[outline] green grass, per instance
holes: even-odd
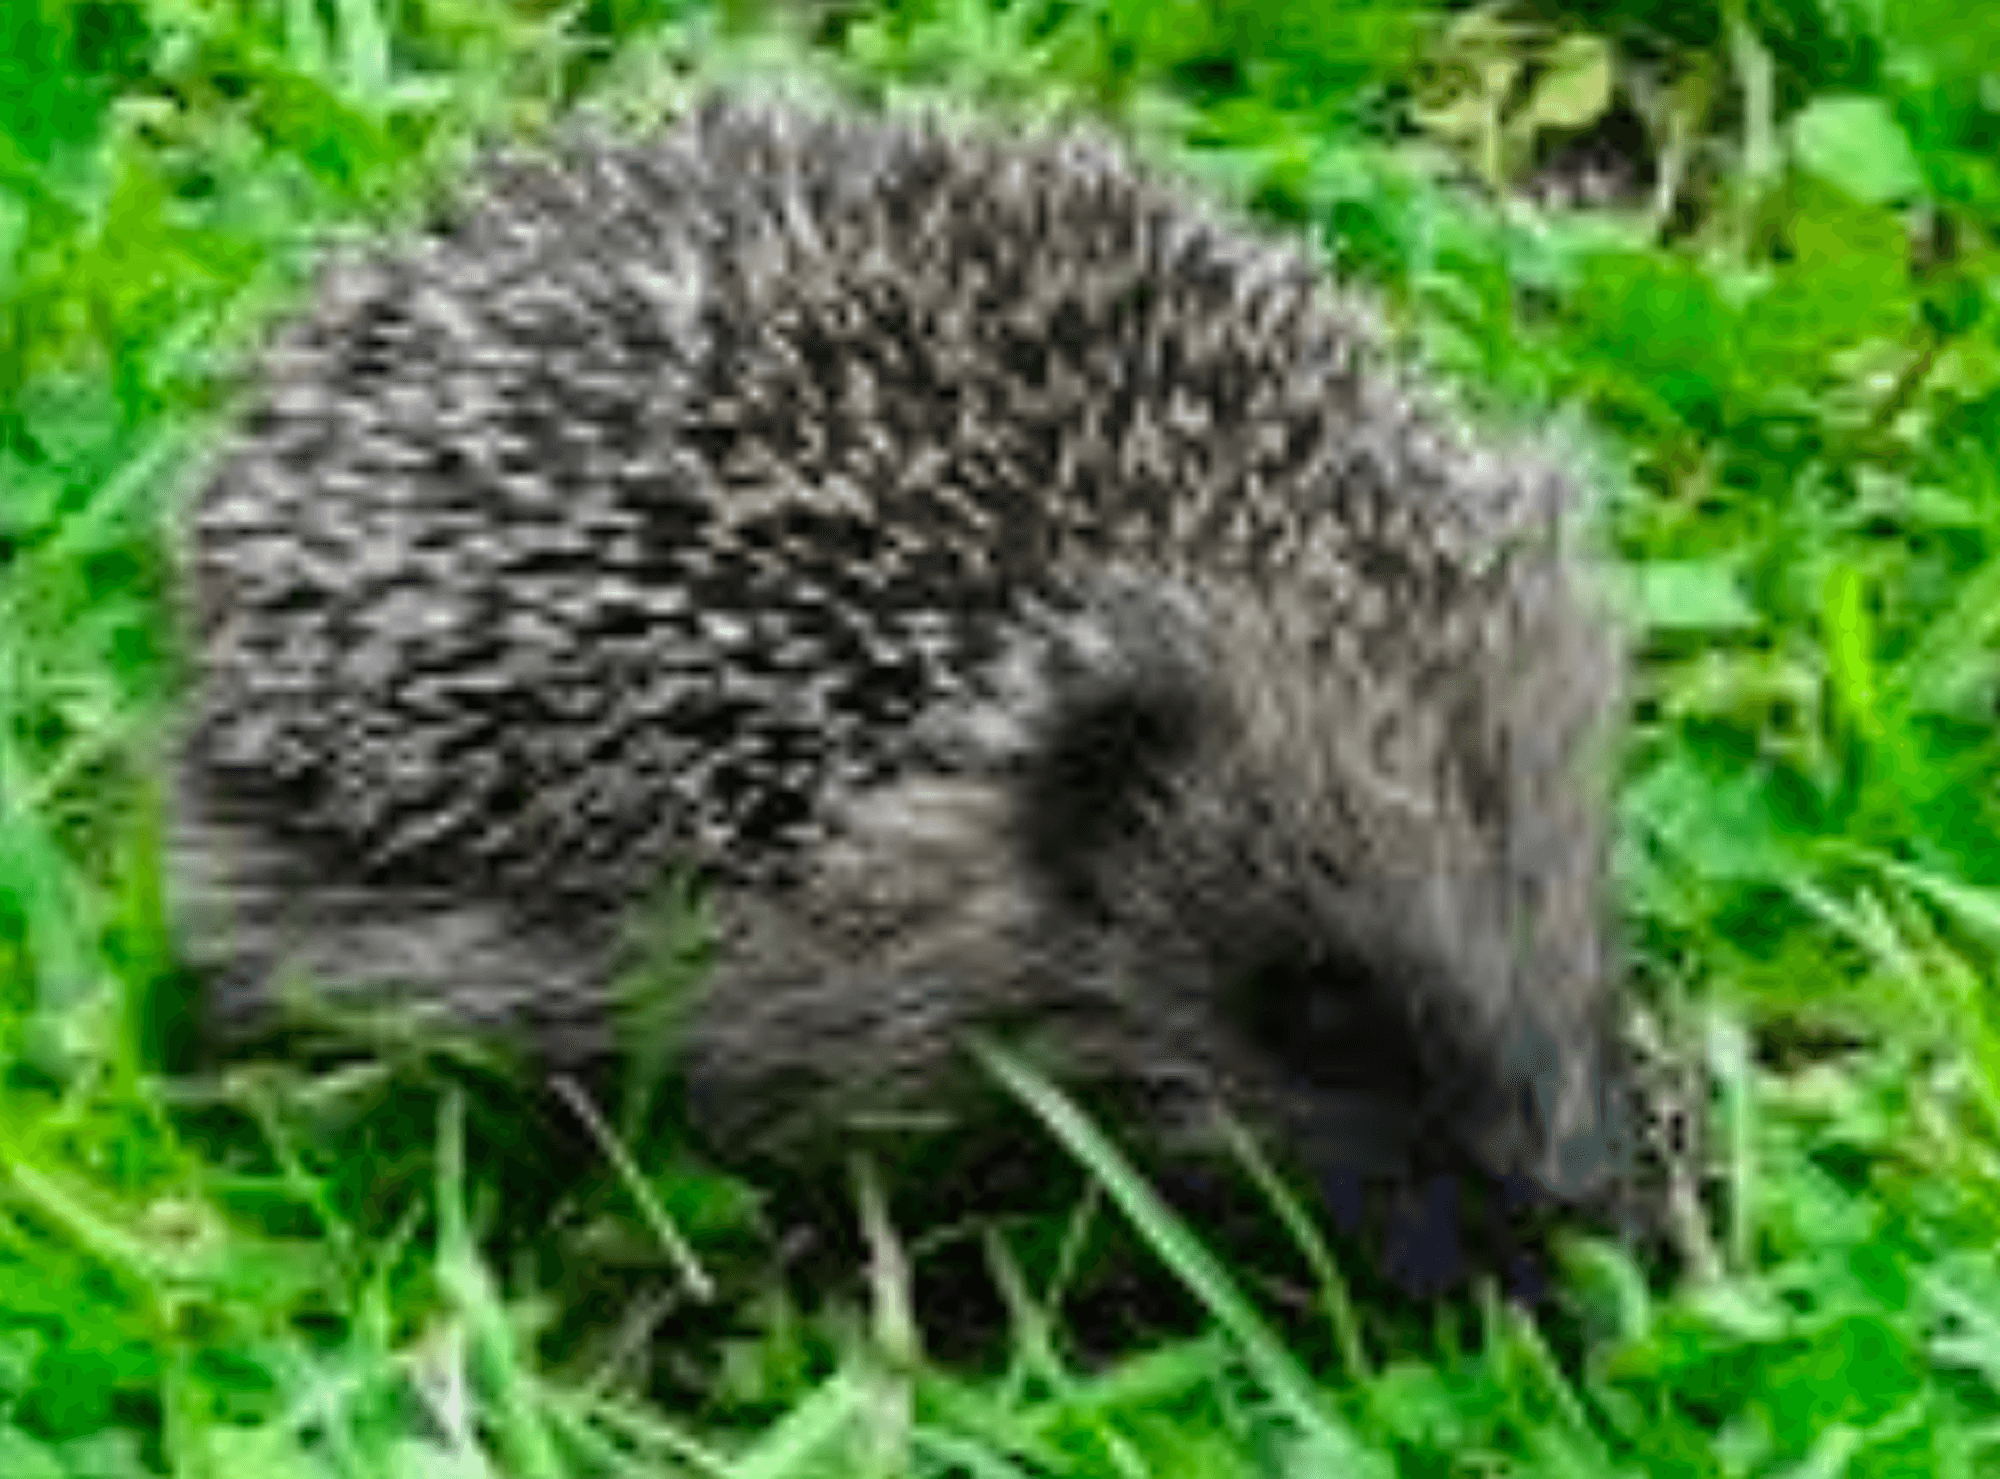
[[[2000,106],[2000,19],[1944,2],[1561,3],[1448,13],[1402,4],[988,1],[790,9],[788,43],[751,15],[621,0],[564,7],[493,0],[21,0],[0,21],[0,1258],[0,1475],[1196,1474],[1952,1476],[2000,1473],[2000,1044],[1993,993],[2000,946]],[[1569,1242],[1560,1296],[1535,1320],[1483,1290],[1418,1310],[1353,1290],[1303,1211],[1267,1180],[1269,1237],[1224,1260],[1053,1094],[994,1061],[1093,1178],[1069,1223],[899,1229],[892,1167],[857,1174],[855,1265],[789,1261],[744,1188],[689,1163],[648,1112],[588,1114],[529,1099],[502,1074],[405,1052],[332,1070],[301,1063],[197,1080],[163,1075],[178,1030],[151,772],[176,665],[161,516],[230,394],[232,368],[331,234],[405,219],[481,139],[533,130],[585,97],[632,111],[711,71],[804,56],[865,92],[913,87],[1106,112],[1298,231],[1386,295],[1413,342],[1478,396],[1539,419],[1561,408],[1603,470],[1622,593],[1642,631],[1617,857],[1635,1041],[1707,1133],[1681,1164],[1678,1276],[1602,1238]],[[1539,208],[1594,128],[1654,165],[1598,212]],[[1082,1312],[1115,1266],[1184,1298],[1108,1352]],[[942,1257],[979,1269],[1000,1337],[960,1359],[926,1272]]]

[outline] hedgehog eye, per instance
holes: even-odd
[[[1278,958],[1238,975],[1228,995],[1232,1015],[1248,1038],[1282,1057],[1310,1058],[1352,1036],[1376,991],[1366,967],[1356,960],[1321,955]]]
[[[1419,1063],[1407,1020],[1397,1013],[1398,983],[1388,978],[1379,965],[1344,950],[1280,955],[1237,977],[1226,995],[1227,1011],[1247,1043],[1289,1068],[1304,1083],[1347,1090],[1370,1085],[1390,1095],[1406,1091],[1418,1083]]]

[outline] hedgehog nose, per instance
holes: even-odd
[[[1471,1149],[1488,1171],[1504,1177],[1524,1177],[1539,1193],[1574,1206],[1599,1195],[1616,1174],[1622,1141],[1619,1107],[1601,1052],[1587,1037],[1580,1041],[1561,1041],[1542,1024],[1523,1020],[1512,1030],[1500,1056],[1501,1094],[1472,1128]]]
[[[1543,1178],[1553,1193],[1573,1204],[1596,1201],[1618,1185],[1630,1152],[1630,1109],[1623,1074],[1605,1061],[1605,1048],[1572,1062],[1565,1094],[1551,1116]]]

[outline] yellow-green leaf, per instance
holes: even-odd
[[[1862,202],[1879,204],[1915,195],[1922,187],[1922,174],[1906,134],[1880,97],[1827,97],[1818,98],[1801,112],[1791,126],[1797,158],[1806,169]]]
[[[1548,68],[1536,85],[1526,112],[1537,127],[1582,129],[1602,118],[1611,103],[1614,77],[1613,56],[1609,43],[1600,36],[1574,35],[1565,38],[1551,50]]]

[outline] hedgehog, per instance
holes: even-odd
[[[250,399],[179,523],[194,679],[174,765],[173,866],[187,941],[227,1023],[259,1020],[300,981],[318,997],[395,1000],[525,1038],[557,1066],[605,1054],[635,907],[669,873],[701,878],[717,921],[716,963],[674,1030],[696,1130],[727,1162],[797,1169],[830,1166],[872,1134],[1004,1148],[1019,1129],[968,1043],[1005,1040],[1169,1157],[1215,1143],[1218,1110],[1249,1125],[1326,1185],[1464,1171],[1562,1206],[1588,1205],[1619,1177],[1623,1139],[1605,903],[1603,750],[1619,701],[1623,654],[1575,535],[1583,489],[1560,459],[1473,423],[1308,247],[1251,224],[1103,133],[718,95],[645,138],[589,132],[490,162],[422,229],[337,260],[263,355]]]

